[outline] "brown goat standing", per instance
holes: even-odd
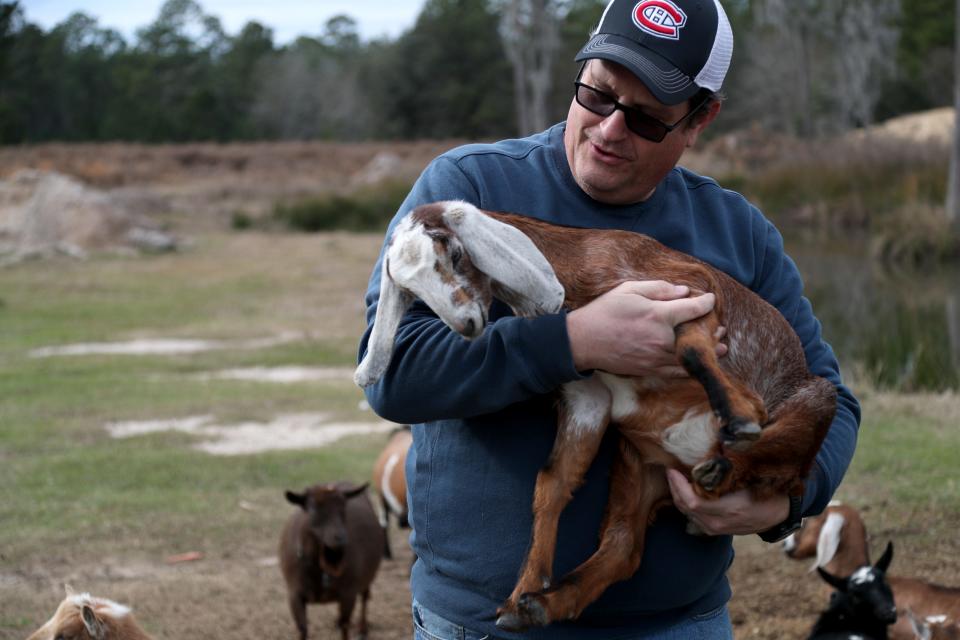
[[[409,527],[406,491],[405,464],[407,453],[412,443],[411,427],[407,425],[394,430],[374,465],[372,476],[372,485],[379,496],[381,525],[384,532],[384,557],[391,559],[392,555],[389,540],[389,521],[392,514],[399,528],[404,529]]]
[[[661,280],[717,295],[712,313],[676,327],[676,355],[690,378],[633,378],[598,372],[590,378],[562,385],[557,437],[550,458],[537,477],[533,503],[534,519],[531,546],[515,589],[498,612],[497,626],[512,630],[575,618],[611,584],[633,575],[640,565],[647,529],[659,508],[671,503],[664,467],[676,468],[692,476],[697,493],[712,498],[747,487],[759,498],[785,493],[798,495],[836,410],[836,390],[829,381],[809,374],[800,340],[778,310],[721,271],[643,235],[631,232],[562,227],[519,215],[484,212],[465,202],[443,202],[419,207],[398,224],[384,255],[380,299],[366,357],[354,377],[362,387],[377,381],[389,365],[395,333],[405,309],[416,295],[454,330],[471,339],[481,333],[493,294],[511,306],[519,317],[555,312],[563,305],[574,311],[626,281]],[[621,435],[598,552],[557,583],[551,573],[559,518],[594,458],[608,424],[615,423]],[[717,358],[718,327],[726,326],[729,352],[722,362]]]
[[[797,560],[816,557],[815,567],[822,567],[835,574],[849,575],[859,567],[870,564],[867,531],[861,515],[851,506],[832,502],[820,515],[804,519],[802,529],[783,542],[785,553],[791,558]],[[886,579],[892,589],[898,611],[903,612],[909,610],[920,619],[943,620],[946,624],[933,623],[930,628],[943,627],[941,635],[948,633],[950,626],[960,619],[960,588],[938,585],[916,578],[888,575]],[[902,614],[890,630],[890,640],[914,640],[917,636],[908,616]]]
[[[68,590],[67,596],[60,604],[51,619],[39,629],[29,636],[28,640],[52,640],[66,638],[72,640],[151,640],[149,636],[141,629],[128,607],[107,599],[94,597],[87,593],[73,594]]]
[[[286,500],[300,507],[288,520],[281,536],[279,547],[280,566],[287,586],[289,606],[301,640],[308,638],[306,607],[308,603],[338,602],[339,608],[338,626],[343,640],[349,640],[351,616],[358,594],[361,598],[359,638],[365,638],[368,630],[366,610],[372,583],[379,567],[383,547],[382,530],[365,491],[368,485],[357,486],[345,483],[309,486],[303,493],[286,492]]]

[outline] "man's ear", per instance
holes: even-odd
[[[687,131],[687,136],[686,147],[693,147],[696,143],[700,135],[713,121],[719,113],[722,107],[722,102],[719,100],[714,100],[707,106],[702,114],[697,114],[695,121],[689,127]]]

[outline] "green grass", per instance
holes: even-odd
[[[27,565],[96,558],[110,552],[172,553],[192,548],[229,550],[239,531],[273,541],[281,516],[289,511],[282,490],[334,479],[366,480],[383,437],[352,437],[325,449],[220,457],[192,450],[193,436],[174,432],[112,440],[104,427],[108,422],[212,415],[220,423],[269,420],[279,414],[323,412],[343,421],[370,421],[374,416],[357,408],[363,394],[348,379],[290,385],[224,380],[203,380],[197,375],[226,368],[260,366],[353,366],[362,317],[358,312],[353,336],[342,330],[310,332],[325,325],[326,302],[348,310],[348,304],[322,289],[308,258],[315,253],[315,243],[284,235],[265,235],[241,241],[221,236],[201,237],[195,250],[179,254],[139,258],[96,257],[88,261],[58,260],[26,263],[0,271],[0,399],[0,571]],[[35,358],[29,352],[39,347],[86,341],[120,341],[136,337],[172,337],[223,340],[270,337],[287,331],[303,337],[264,349],[228,349],[176,356],[93,355]],[[347,300],[360,297],[379,242],[375,238],[352,247],[358,267],[331,273]],[[240,501],[256,506],[252,512],[238,507]]]
[[[874,531],[894,530],[932,544],[944,536],[952,536],[960,522],[960,475],[957,468],[957,453],[960,449],[960,431],[956,426],[960,408],[960,398],[955,394],[900,394],[865,392],[862,399],[864,413],[855,457],[838,493],[838,498],[868,510],[867,517]]]
[[[351,367],[362,318],[357,301],[380,242],[334,236],[314,237],[249,233],[201,238],[192,252],[136,259],[101,257],[84,262],[61,260],[25,264],[0,271],[0,399],[0,571],[96,561],[105,556],[148,554],[154,557],[195,549],[211,554],[234,554],[243,540],[271,549],[287,507],[281,491],[335,478],[364,482],[384,438],[376,436],[350,438],[323,449],[218,457],[192,449],[193,437],[182,433],[161,433],[126,439],[111,439],[104,427],[107,422],[212,415],[220,422],[267,420],[282,413],[325,412],[341,420],[369,421],[373,416],[356,408],[363,395],[347,380],[289,385],[198,379],[197,374],[235,367],[295,365]],[[955,459],[960,447],[960,432],[954,427],[960,403],[956,396],[907,396],[867,393],[860,447],[839,495],[858,504],[884,505],[883,514],[896,527],[918,511],[931,515],[928,536],[957,524],[960,502]],[[81,341],[173,336],[215,339],[270,336],[287,330],[306,332],[300,340],[264,349],[215,351],[181,356],[95,356],[31,358],[29,352],[37,347]],[[0,621],[17,619],[11,612],[0,612]]]

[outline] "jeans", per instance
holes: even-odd
[[[733,640],[732,626],[726,605],[712,611],[691,617],[670,628],[642,636],[637,636],[628,640]],[[493,636],[478,633],[446,620],[414,601],[413,606],[414,640],[498,640]],[[621,636],[616,640],[627,640]]]

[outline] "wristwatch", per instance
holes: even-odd
[[[778,542],[784,539],[796,531],[800,529],[802,518],[802,496],[797,496],[791,495],[789,498],[789,512],[787,518],[779,524],[765,531],[758,533],[759,537],[764,541],[770,543]]]

